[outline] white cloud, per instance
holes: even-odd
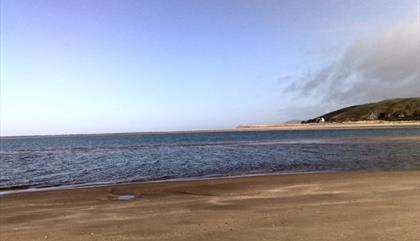
[[[314,73],[296,79],[286,90],[293,91],[299,98],[309,98],[320,99],[325,102],[336,107],[380,100],[389,98],[404,97],[411,97],[420,96],[420,44],[419,34],[420,30],[419,21],[413,21],[405,24],[401,24],[390,27],[387,31],[378,33],[372,33],[369,38],[359,40],[353,43],[338,60],[332,62]]]

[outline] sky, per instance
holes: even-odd
[[[0,135],[30,135],[187,130],[231,128],[241,124],[260,124],[279,123],[293,119],[308,119],[344,106],[382,100],[387,98],[420,96],[419,65],[420,0],[342,0],[276,1],[272,0],[4,0],[0,1]]]

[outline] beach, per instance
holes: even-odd
[[[0,241],[45,240],[179,240],[279,240],[416,240],[420,240],[420,170],[410,171],[317,173],[282,175],[274,175],[196,180],[123,184],[106,186],[18,193],[0,196],[0,208],[1,220]]]
[[[281,130],[320,130],[343,129],[358,129],[381,128],[393,128],[416,127],[420,127],[420,121],[353,121],[351,122],[343,122],[339,123],[331,122],[318,123],[314,123],[298,124],[300,123],[292,124],[260,124],[240,125],[235,129],[238,131],[258,131]]]

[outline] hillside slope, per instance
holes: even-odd
[[[397,121],[420,120],[420,98],[400,98],[396,99],[391,99],[385,100],[375,103],[371,103],[360,105],[352,106],[340,109],[320,116],[316,118],[301,122],[303,123],[309,123],[318,122],[323,119],[327,122],[338,122],[357,121],[376,120]]]

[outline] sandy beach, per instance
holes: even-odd
[[[0,241],[73,240],[210,240],[347,240],[420,240],[420,171],[394,171],[392,172],[360,172],[281,175],[184,181],[147,183],[138,183],[101,187],[19,193],[0,197],[0,208],[1,220]],[[118,200],[119,195],[135,195],[132,200]]]
[[[240,125],[235,129],[244,131],[249,130],[249,131],[278,130],[314,130],[345,129],[353,129],[376,128],[393,128],[416,127],[420,127],[420,121],[352,121],[354,122],[331,123],[328,122],[322,123],[292,124],[258,124],[244,125]]]

